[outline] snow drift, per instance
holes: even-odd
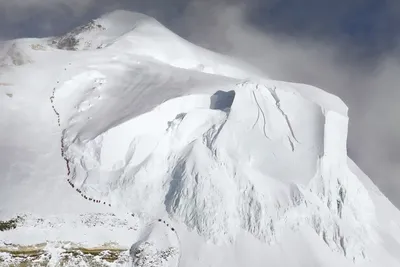
[[[133,214],[137,230],[121,243],[132,243],[130,255],[134,264],[141,266],[263,266],[345,266],[355,264],[366,266],[398,266],[400,262],[400,214],[347,156],[346,145],[348,125],[347,107],[340,99],[312,86],[271,80],[260,72],[238,61],[195,46],[175,35],[153,19],[140,14],[119,11],[104,16],[61,37],[38,40],[19,40],[20,46],[30,64],[19,64],[0,78],[25,97],[35,93],[30,103],[20,100],[5,100],[7,116],[0,121],[3,125],[17,130],[23,127],[8,117],[30,110],[34,113],[25,119],[33,136],[39,135],[35,111],[43,115],[40,124],[52,130],[40,133],[43,145],[25,144],[33,151],[59,156],[52,159],[58,167],[48,168],[44,162],[39,161],[46,173],[28,175],[28,179],[38,188],[57,186],[57,190],[64,196],[65,207],[57,208],[57,197],[46,209],[34,208],[32,212],[47,216],[69,212],[90,212],[92,207],[81,207],[80,201],[73,199],[72,194],[81,194],[88,200],[110,206],[95,209],[111,209],[121,216]],[[5,204],[3,214],[12,214],[20,205],[12,195],[0,199]],[[3,130],[0,140],[12,150],[20,139]],[[0,181],[17,192],[28,192],[25,182]],[[43,176],[56,175],[67,178],[73,189]],[[25,196],[35,207],[45,200],[29,193]],[[25,89],[27,81],[21,81],[20,77],[44,78]],[[16,169],[5,168],[4,175],[21,175]],[[49,107],[45,110],[33,111],[38,102]],[[11,232],[0,239],[19,240]],[[28,165],[39,162],[33,158],[25,160]],[[21,161],[20,155],[15,155],[13,159]],[[6,167],[11,163],[2,159]]]

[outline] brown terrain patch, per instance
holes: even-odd
[[[12,84],[8,83],[4,83],[0,82],[0,86],[12,86]]]

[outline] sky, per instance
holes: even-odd
[[[265,71],[271,78],[312,84],[341,97],[349,107],[350,116],[348,146],[349,155],[373,180],[395,205],[400,206],[400,100],[400,52],[399,48],[400,34],[400,1],[396,0],[303,0],[145,0],[0,0],[0,40],[27,37],[40,37],[60,35],[104,13],[117,9],[125,9],[144,13],[154,17],[170,29],[185,38],[201,46],[246,60]]]

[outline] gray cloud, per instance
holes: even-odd
[[[340,96],[350,107],[350,119],[349,152],[351,156],[399,208],[400,206],[400,179],[396,178],[400,175],[400,134],[399,113],[400,91],[397,86],[400,82],[400,65],[397,60],[399,53],[397,49],[400,33],[400,3],[396,0],[381,1],[375,0],[338,1],[318,0],[308,0],[307,3],[294,0],[256,0],[244,1],[214,0],[177,0],[173,1],[161,0],[143,1],[115,0],[0,0],[0,39],[29,36],[41,36],[61,34],[80,24],[105,12],[115,9],[127,9],[142,12],[155,17],[180,35],[200,45],[227,54],[239,57],[261,68],[273,78],[313,84]]]
[[[75,26],[73,22],[80,22],[79,19],[84,18],[87,12],[95,1],[93,0],[69,0],[65,1],[59,0],[15,0],[11,1],[5,0],[0,0],[0,38],[4,39],[22,37],[35,37],[51,35],[55,33],[57,34],[65,29],[69,29],[71,26]]]
[[[15,0],[11,1],[5,0],[0,0],[0,39],[6,39],[26,37],[41,37],[59,35],[64,33],[86,22],[91,19],[96,18],[105,13],[117,9],[133,10],[139,12],[155,17],[163,23],[168,24],[168,21],[178,17],[189,1],[185,0],[152,0],[148,1],[136,0]]]

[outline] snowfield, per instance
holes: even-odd
[[[45,251],[37,261],[46,260],[47,266],[58,266],[63,260],[62,254],[72,247],[116,249],[126,252],[118,260],[100,262],[107,266],[231,267],[248,266],[322,267],[351,266],[400,266],[400,213],[348,156],[346,146],[348,126],[347,107],[340,99],[312,86],[272,80],[260,71],[239,61],[198,47],[180,38],[153,19],[141,14],[116,10],[61,37],[13,40],[0,45],[0,221],[5,225],[14,225],[0,232],[0,266],[9,266],[22,261],[12,256],[12,250],[26,245]],[[96,266],[83,260],[66,262],[66,266]]]

